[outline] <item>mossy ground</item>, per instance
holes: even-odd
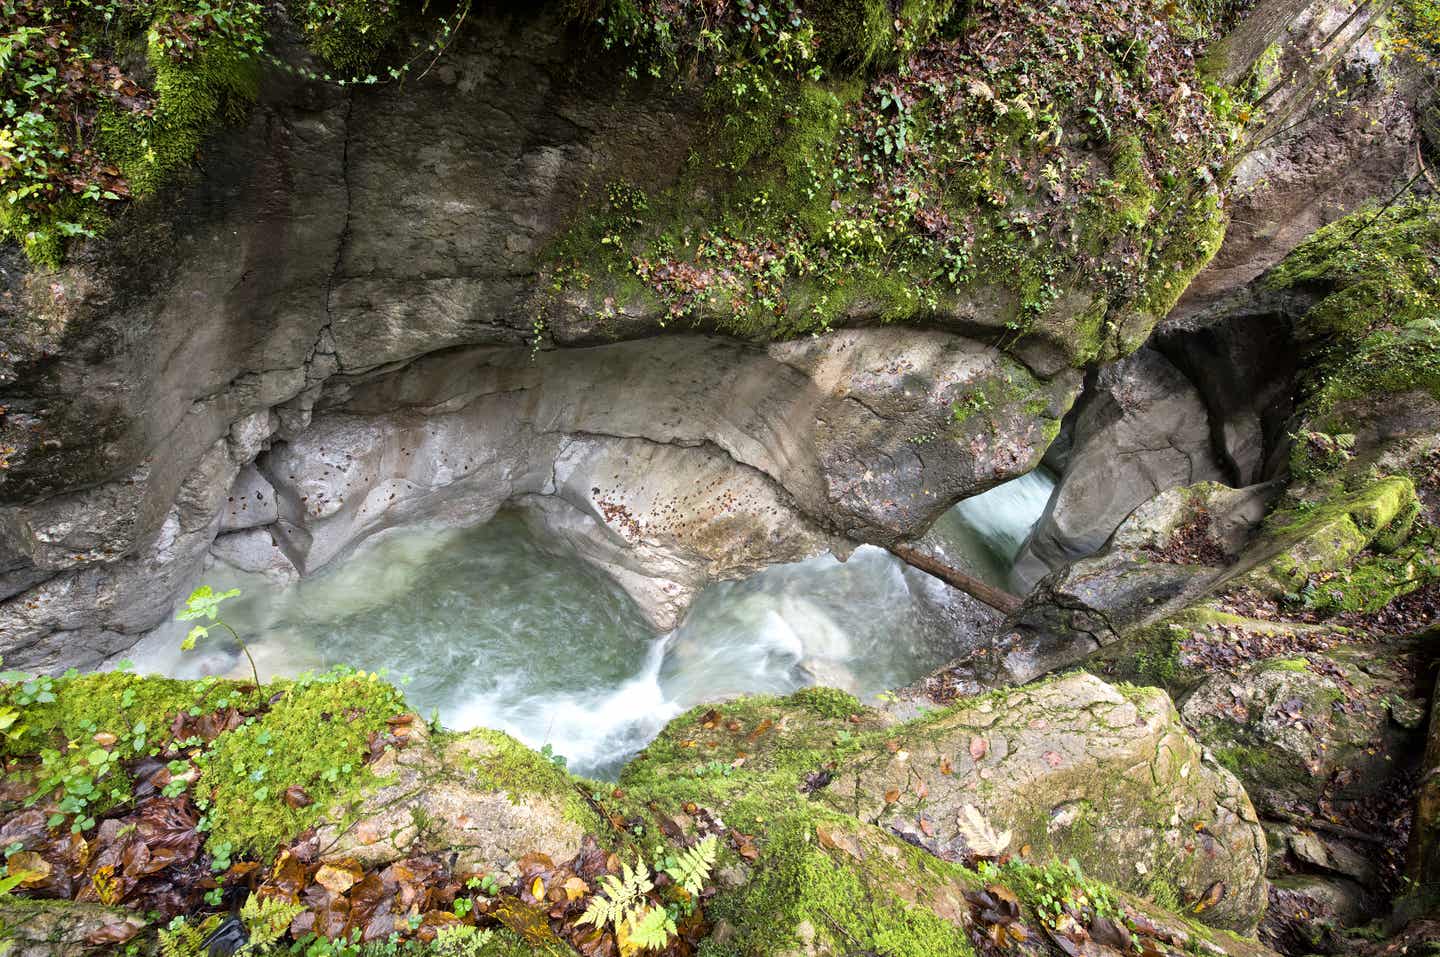
[[[1134,126],[1094,100],[1095,84],[1117,79],[1125,101],[1171,83],[1192,67],[1181,47],[1216,28],[1211,15],[1168,5],[1127,26],[1091,16],[1083,6],[1026,8],[987,3],[960,5],[910,0],[898,10],[880,2],[822,4],[791,20],[790,33],[813,36],[819,62],[767,55],[784,45],[759,29],[754,40],[717,50],[711,41],[697,42],[696,56],[713,61],[715,79],[705,86],[713,125],[676,183],[637,194],[633,186],[596,185],[598,203],[550,250],[551,272],[561,301],[583,300],[594,313],[652,314],[762,339],[823,331],[839,320],[859,317],[926,322],[950,315],[985,324],[998,342],[1041,337],[1079,366],[1135,348],[1218,246],[1225,222],[1207,164],[1219,161],[1222,125],[1200,97],[1180,108],[1155,102],[1146,123]],[[691,25],[682,17],[656,11],[674,51]],[[1135,57],[1130,27],[1159,33],[1148,55]],[[1005,50],[976,58],[973,39],[1006,36]],[[1074,56],[1056,38],[1073,34]]]
[[[280,696],[261,715],[222,735],[200,756],[196,801],[209,818],[211,850],[224,846],[236,853],[265,857],[313,824],[342,794],[360,786],[370,772],[364,766],[372,737],[386,734],[387,720],[405,712],[404,698],[392,684],[365,673],[331,672],[267,688]],[[294,808],[284,800],[286,788],[302,787],[314,803]]]
[[[1000,883],[1012,887],[1023,909],[1021,921],[1035,921],[1056,900],[1079,894],[1094,905],[1109,906],[1124,898],[1067,866],[1020,862],[985,874],[938,859],[812,797],[806,781],[867,750],[884,749],[897,728],[844,692],[815,687],[785,698],[748,698],[696,709],[673,721],[612,790],[573,778],[554,762],[498,732],[441,733],[419,745],[454,756],[456,744],[480,743],[460,772],[511,794],[594,792],[594,804],[580,797],[585,825],[605,846],[639,848],[649,861],[659,861],[701,821],[722,819],[744,842],[725,839],[716,871],[737,868],[749,876],[737,882],[719,881],[719,892],[705,903],[706,917],[718,931],[702,944],[700,953],[714,955],[775,953],[810,942],[926,956],[974,954],[965,892]],[[38,741],[92,733],[92,728],[133,728],[140,720],[168,728],[175,718],[232,706],[256,711],[249,720],[196,747],[201,773],[193,792],[208,808],[212,843],[262,861],[314,823],[306,808],[291,808],[270,792],[303,785],[320,808],[345,800],[342,792],[363,786],[369,739],[404,708],[401,693],[376,676],[341,671],[256,689],[218,680],[187,682],[119,673],[69,677],[53,683],[54,699],[25,706],[26,731],[11,750],[28,754]],[[500,932],[479,953],[505,955],[531,952],[531,946]],[[917,734],[938,716],[927,716],[907,727]],[[595,812],[603,800],[609,821]]]

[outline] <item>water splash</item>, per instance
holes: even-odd
[[[743,693],[784,693],[816,683],[843,688],[863,698],[909,683],[960,652],[965,637],[933,611],[939,583],[909,569],[884,550],[862,546],[844,563],[829,555],[765,570],[743,581],[717,584],[703,591],[678,629],[657,639],[623,590],[571,553],[547,549],[519,515],[504,513],[485,525],[467,530],[420,527],[393,530],[370,539],[345,561],[288,587],[218,565],[204,579],[217,588],[241,587],[244,595],[225,608],[227,620],[249,639],[262,676],[281,676],[346,664],[406,679],[405,696],[423,714],[435,709],[450,728],[485,726],[507,731],[534,748],[548,743],[580,773],[609,777],[672,718],[693,705]],[[988,574],[1002,574],[1049,494],[1034,480],[1019,490],[998,489],[963,504],[964,514],[947,516],[946,539],[964,567],[976,569],[974,554],[994,563]],[[182,656],[177,647],[186,627],[178,623],[159,629],[128,653],[139,669],[184,677],[245,672],[235,650],[217,642]]]

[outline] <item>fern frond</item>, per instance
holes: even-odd
[[[488,929],[482,930],[474,927],[462,925],[440,929],[430,946],[429,953],[435,957],[478,957],[493,937],[493,931]]]
[[[655,887],[648,867],[638,855],[634,865],[622,861],[622,871],[619,876],[606,874],[599,879],[600,891],[592,900],[578,922],[604,928],[607,923],[618,932],[622,924],[633,925],[636,917],[643,913],[648,904],[646,897]]]
[[[191,925],[183,918],[176,918],[169,927],[159,931],[159,944],[162,957],[200,957],[206,936],[219,924],[219,917],[212,915],[198,925]]]
[[[239,916],[246,929],[251,947],[262,947],[278,940],[286,933],[295,917],[306,909],[303,905],[288,902],[276,897],[262,897],[252,894],[241,909]]]
[[[633,915],[629,923],[628,943],[635,948],[649,950],[663,949],[677,932],[674,921],[665,908],[654,906],[637,915]]]
[[[666,867],[666,871],[675,882],[682,887],[692,896],[698,895],[708,879],[718,853],[719,844],[715,835],[709,835],[696,845],[681,852],[672,865]]]

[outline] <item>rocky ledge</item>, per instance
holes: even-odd
[[[666,947],[720,954],[848,954],[856,948],[910,954],[1199,952],[1254,957],[1270,951],[1229,931],[1252,933],[1267,900],[1265,835],[1242,787],[1184,728],[1164,692],[1109,684],[1083,672],[977,698],[903,722],[826,688],[700,707],[676,720],[609,785],[573,778],[554,760],[490,730],[445,732],[406,712],[400,693],[372,675],[341,672],[258,688],[226,681],[183,682],[115,673],[64,678],[0,686],[0,710],[24,705],[23,720],[6,740],[0,830],[20,885],[0,905],[0,919],[25,955],[84,954],[123,943],[141,953],[180,942],[185,928],[215,929],[203,914],[232,901],[256,946],[288,935],[429,940],[467,928],[484,936],[478,953],[612,953],[616,929],[578,921],[612,879],[640,867],[654,879],[640,897],[677,914]],[[710,859],[698,883],[684,891],[678,860],[695,849]],[[78,753],[47,750],[65,738],[87,740]]]

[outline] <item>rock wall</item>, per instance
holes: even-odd
[[[165,202],[142,205],[59,274],[26,273],[7,258],[3,437],[7,469],[0,473],[0,651],[11,665],[48,669],[91,664],[134,643],[199,576],[216,535],[215,557],[282,575],[319,568],[368,531],[428,515],[480,521],[504,500],[524,501],[636,594],[657,626],[668,625],[703,581],[862,540],[883,544],[918,532],[950,503],[1033,467],[1075,393],[1079,374],[1047,367],[1044,376],[962,335],[873,331],[762,349],[695,337],[665,338],[662,315],[616,330],[593,323],[555,337],[578,350],[530,354],[537,320],[532,302],[546,246],[604,184],[624,178],[643,188],[672,181],[699,128],[699,109],[686,92],[623,80],[623,71],[593,55],[582,57],[554,14],[486,15],[424,79],[396,88],[335,88],[271,79],[248,126],[209,145],[203,178]],[[966,389],[991,399],[988,413],[960,423],[949,414]],[[472,373],[495,383],[495,395],[463,390],[458,380]],[[644,338],[632,347],[585,348],[621,337]]]

